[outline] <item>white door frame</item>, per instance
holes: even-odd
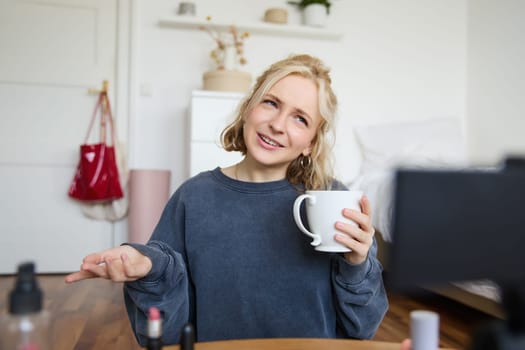
[[[117,5],[117,42],[116,53],[117,65],[116,78],[115,113],[120,116],[119,121],[118,137],[126,146],[128,164],[132,164],[132,148],[136,112],[137,90],[137,81],[136,74],[137,70],[139,18],[139,0],[118,0]],[[128,221],[126,220],[117,221],[113,227],[113,240],[114,245],[118,245],[124,242],[128,241]]]

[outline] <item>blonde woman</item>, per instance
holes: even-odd
[[[344,215],[358,223],[358,227],[337,222],[335,239],[352,250],[348,254],[324,253],[313,250],[307,238],[296,227],[292,214],[293,203],[298,194],[307,189],[344,189],[333,177],[331,167],[331,142],[337,101],[332,89],[328,68],[317,58],[307,55],[295,55],[273,64],[257,80],[252,92],[241,104],[237,118],[221,133],[225,150],[242,152],[244,158],[237,164],[204,172],[188,180],[178,188],[166,206],[160,220],[147,245],[129,244],[85,257],[80,271],[66,277],[66,282],[98,277],[124,283],[125,300],[131,324],[139,343],[143,345],[146,340],[147,311],[150,306],[157,306],[163,314],[163,338],[166,343],[178,343],[182,326],[189,322],[194,323],[198,341],[229,339],[277,337],[350,338],[372,338],[388,307],[376,250],[369,203],[365,196],[360,200],[361,212],[344,209]]]

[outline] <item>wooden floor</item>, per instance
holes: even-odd
[[[69,285],[64,284],[62,275],[41,275],[39,280],[45,296],[45,308],[52,314],[54,319],[52,330],[53,350],[71,350],[98,349],[127,350],[140,349],[131,331],[123,303],[122,286],[103,280],[91,280]],[[478,324],[493,319],[487,315],[444,298],[428,293],[410,297],[389,294],[390,308],[376,335],[375,340],[399,342],[409,335],[409,311],[423,309],[437,311],[440,315],[440,346],[466,350],[469,342],[469,335]],[[3,276],[0,280],[0,313],[4,314],[6,310],[7,295],[14,282],[14,278]]]

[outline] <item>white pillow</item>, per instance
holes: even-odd
[[[409,122],[403,122],[363,126],[355,126],[354,131],[363,156],[361,174],[376,171],[390,170],[397,166],[444,166],[451,165],[458,166],[466,163],[466,149],[461,126],[459,118],[448,118]]]

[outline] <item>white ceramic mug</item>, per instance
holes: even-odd
[[[350,191],[307,191],[295,200],[293,208],[293,213],[295,221],[300,230],[307,235],[313,238],[312,244],[316,250],[326,252],[346,252],[351,251],[347,247],[335,241],[334,236],[337,231],[334,224],[338,221],[349,223],[356,225],[356,223],[344,217],[342,213],[343,209],[347,208],[361,211],[359,201],[363,195],[363,191],[352,190]],[[306,200],[306,213],[309,226],[311,231],[307,230],[301,219],[300,211],[301,205],[304,200]]]

